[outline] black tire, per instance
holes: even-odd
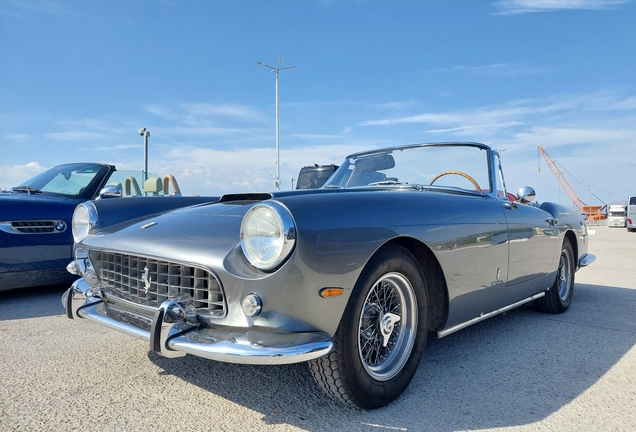
[[[327,394],[354,407],[369,409],[381,407],[398,398],[408,385],[415,373],[425,346],[428,328],[428,302],[425,281],[418,263],[406,249],[396,245],[385,248],[372,258],[357,281],[346,309],[334,337],[334,348],[329,355],[309,362],[311,372],[316,381]]]
[[[554,283],[546,292],[544,297],[535,300],[535,305],[540,311],[556,314],[565,312],[569,307],[572,301],[574,290],[575,270],[576,272],[574,253],[569,240],[565,237],[560,256],[556,278]]]

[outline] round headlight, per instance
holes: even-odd
[[[271,270],[280,265],[290,254],[295,243],[296,235],[296,229],[291,215],[287,209],[278,202],[269,202],[254,206],[244,216],[241,226],[241,245],[243,252],[249,261],[256,267],[263,270]]]
[[[90,202],[85,202],[77,206],[73,214],[72,223],[72,231],[75,242],[78,243],[85,238],[86,238],[89,233],[97,224],[97,212],[95,206]]]

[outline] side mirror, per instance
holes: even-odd
[[[118,198],[122,197],[123,194],[121,185],[107,185],[102,189],[100,190],[99,195],[97,199],[112,198]]]
[[[528,186],[524,186],[519,189],[517,193],[517,198],[521,203],[526,204],[530,203],[534,201],[536,196],[536,193],[534,189]]]

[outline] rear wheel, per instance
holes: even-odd
[[[425,282],[418,264],[407,250],[398,246],[390,246],[373,257],[358,280],[334,338],[334,349],[329,355],[310,362],[311,374],[327,394],[350,405],[366,409],[381,407],[396,399],[408,385],[416,370],[424,348],[428,328],[428,306]]]
[[[556,314],[565,312],[569,307],[573,297],[575,273],[575,267],[574,252],[569,240],[565,237],[561,252],[558,267],[556,279],[552,287],[547,290],[545,296],[539,299],[535,300],[535,306],[542,311]]]

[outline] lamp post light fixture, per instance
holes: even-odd
[[[279,59],[278,65],[274,67],[264,64],[260,62],[256,62],[257,65],[269,68],[275,73],[276,81],[276,148],[276,175],[275,186],[277,190],[280,190],[280,166],[279,143],[279,90],[278,79],[279,71],[289,69],[293,69],[298,66],[283,67],[282,69],[280,66],[282,62],[283,58],[281,56]]]
[[[144,137],[144,165],[143,178],[144,184],[147,179],[148,173],[148,137],[150,136],[150,132],[145,128],[141,128],[139,131],[139,135],[143,137]]]

